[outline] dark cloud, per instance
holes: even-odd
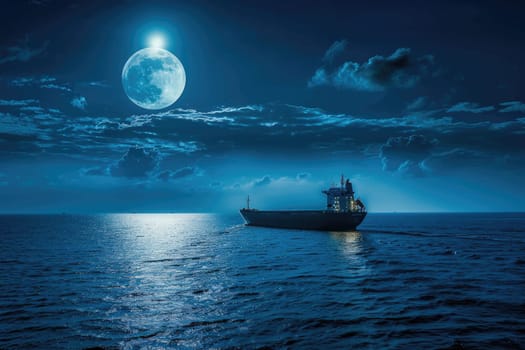
[[[428,171],[425,167],[425,166],[424,162],[418,162],[411,160],[405,160],[399,167],[396,171],[396,173],[402,176],[415,177],[422,177],[428,175]]]
[[[261,178],[254,181],[253,183],[253,187],[263,187],[268,185],[272,182],[272,178],[268,175],[265,175],[265,176]]]
[[[10,86],[19,87],[38,87],[42,89],[46,89],[57,90],[68,92],[72,92],[71,84],[65,82],[61,82],[57,80],[57,78],[45,75],[38,77],[18,77],[10,81]]]
[[[11,80],[10,83],[11,86],[20,87],[32,86],[36,85],[39,86],[56,82],[57,80],[56,78],[46,75],[42,75],[44,76],[36,77],[19,77]]]
[[[451,113],[452,112],[461,112],[476,113],[474,114],[493,111],[495,110],[495,106],[480,106],[479,104],[470,102],[461,102],[454,105],[447,110],[447,112]]]
[[[221,188],[224,184],[222,182],[218,181],[212,181],[214,182],[210,183],[210,187],[215,188]]]
[[[296,177],[299,180],[303,180],[307,179],[311,177],[311,174],[306,172],[301,172],[303,173],[298,173]]]
[[[30,116],[26,115],[17,115],[10,113],[4,113],[0,112],[0,133],[7,135],[11,134],[16,135],[31,135],[36,140],[38,139],[39,129],[38,125],[36,120]]]
[[[27,106],[37,104],[39,103],[39,101],[35,99],[17,100],[8,100],[0,99],[0,106],[19,107],[23,106]]]
[[[437,143],[437,140],[428,138],[422,135],[412,135],[408,136],[390,137],[385,144],[381,146],[379,155],[383,165],[383,170],[398,173],[416,176],[420,176],[425,172],[424,161],[430,156],[432,151]]]
[[[85,110],[87,106],[87,102],[86,98],[82,96],[78,96],[78,97],[73,98],[70,103],[74,107],[81,110]]]
[[[56,84],[52,83],[53,84],[46,84],[40,85],[41,88],[46,89],[51,89],[64,91],[69,92],[73,91],[72,90],[70,87],[63,85]]]
[[[203,111],[188,109],[178,109],[124,117],[94,116],[70,117],[57,110],[38,105],[32,106],[17,102],[12,106],[5,106],[6,112],[0,112],[0,131],[13,137],[6,136],[0,153],[14,149],[8,145],[19,139],[16,135],[32,136],[16,143],[16,151],[38,156],[44,150],[46,155],[64,155],[77,158],[84,158],[92,162],[106,162],[110,159],[119,159],[125,151],[136,146],[141,150],[154,150],[159,158],[174,157],[185,164],[189,155],[194,159],[209,158],[235,153],[256,153],[262,155],[280,155],[285,153],[297,159],[301,157],[336,156],[365,161],[376,156],[386,139],[398,137],[405,138],[409,135],[421,135],[430,140],[437,139],[441,140],[434,153],[460,148],[470,148],[498,156],[520,153],[525,146],[525,118],[502,118],[509,114],[498,114],[492,122],[489,115],[481,120],[462,119],[448,115],[442,110],[430,115],[422,113],[410,113],[398,116],[359,116],[342,113],[331,113],[320,108],[275,103],[234,107],[224,107]],[[143,172],[125,172],[116,168],[108,173],[115,176],[134,176]],[[420,164],[421,159],[410,159],[416,161],[413,167],[409,161],[405,166],[410,169]],[[401,163],[386,168],[400,170]],[[154,171],[149,173],[150,178],[158,174]],[[389,154],[385,145],[385,154],[388,159]]]
[[[327,50],[323,58],[323,61],[330,63],[333,61],[336,56],[344,52],[348,44],[347,40],[342,39],[344,40],[335,41]]]
[[[82,85],[93,87],[97,87],[108,88],[111,86],[105,81],[91,81],[83,84]]]
[[[11,143],[11,147],[13,143],[24,142],[34,142],[38,141],[38,138],[34,135],[20,133],[16,133],[12,132],[8,133],[0,132],[0,141],[4,141],[8,143]],[[4,147],[6,147],[5,144]]]
[[[46,51],[49,41],[44,42],[41,46],[37,47],[32,47],[29,42],[29,36],[26,36],[24,40],[21,41],[16,45],[8,47],[2,51],[0,58],[0,64],[11,62],[28,62],[33,58],[42,54]]]
[[[96,167],[88,169],[87,169],[83,172],[85,175],[94,176],[105,176],[109,175],[108,172],[108,168],[104,167]]]
[[[159,173],[157,177],[161,180],[164,181],[174,180],[183,178],[191,176],[196,174],[197,172],[196,168],[192,167],[185,167],[174,171],[166,170]]]
[[[415,111],[420,110],[427,106],[428,102],[428,98],[424,96],[422,96],[417,98],[408,104],[406,108],[409,111]]]
[[[311,87],[326,85],[365,91],[380,91],[390,87],[406,88],[414,86],[425,76],[430,74],[434,64],[434,57],[429,55],[414,57],[409,48],[399,48],[389,56],[386,57],[378,55],[371,57],[365,62],[360,64],[353,61],[347,61],[334,69],[326,67],[322,67],[317,70],[307,85]]]
[[[507,113],[510,112],[518,112],[525,113],[525,104],[519,101],[511,101],[507,102],[504,102],[499,104],[503,107],[499,112]]]
[[[110,168],[110,174],[115,177],[138,178],[147,177],[151,172],[157,168],[159,160],[159,154],[154,150],[138,147],[131,147],[117,163]]]
[[[18,159],[20,154],[29,153],[36,153],[40,152],[38,144],[41,140],[35,135],[31,129],[28,130],[23,127],[18,129],[8,129],[6,130],[2,128],[2,117],[0,112],[0,159],[4,159],[11,158]],[[3,162],[3,166],[5,166]]]

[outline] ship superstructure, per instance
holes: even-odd
[[[363,203],[358,199],[354,199],[354,194],[352,183],[348,179],[344,180],[344,175],[341,178],[341,187],[332,187],[327,190],[322,191],[327,197],[327,210],[335,212],[360,212],[365,210]]]

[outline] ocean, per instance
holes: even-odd
[[[525,349],[525,214],[514,213],[478,214],[375,214],[371,213],[356,232],[322,232],[245,227],[240,215],[190,214],[31,215],[0,215],[0,349],[257,349]]]

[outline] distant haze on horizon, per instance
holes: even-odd
[[[207,212],[236,212],[250,195],[252,207],[263,209],[321,209],[326,205],[322,190],[339,183],[341,174],[349,179],[370,212],[464,212],[525,211],[525,87],[523,3],[490,1],[424,2],[288,2],[202,1],[67,2],[47,0],[6,3],[0,17],[3,35],[0,39],[0,213]],[[129,100],[121,85],[121,70],[131,54],[145,47],[152,33],[164,35],[166,48],[180,59],[186,72],[186,85],[181,97],[171,107],[158,111],[141,109]]]

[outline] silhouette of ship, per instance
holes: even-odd
[[[322,192],[327,196],[327,206],[325,210],[261,210],[250,208],[250,200],[248,196],[246,208],[241,209],[240,213],[246,222],[246,225],[280,228],[312,230],[339,231],[351,231],[356,229],[359,224],[363,221],[367,214],[366,208],[360,199],[355,199],[352,184],[347,178],[346,182],[341,175],[341,187],[332,187]]]

